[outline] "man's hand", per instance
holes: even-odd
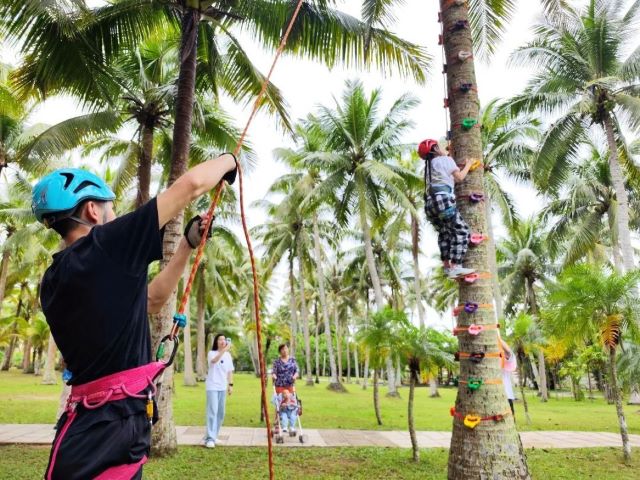
[[[208,217],[206,214],[201,216],[197,215],[190,220],[185,226],[184,235],[190,247],[193,249],[197,248],[200,243]],[[212,233],[213,221],[215,220],[215,216],[214,216],[208,230],[207,235],[208,239],[212,237]]]
[[[233,391],[233,387],[232,385],[228,385],[227,392],[229,396],[231,395]]]

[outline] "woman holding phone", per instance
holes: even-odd
[[[214,339],[211,351],[208,352],[208,372],[206,380],[206,433],[204,441],[207,448],[214,448],[218,441],[218,435],[224,419],[226,398],[227,394],[231,395],[233,388],[233,375],[234,367],[232,358],[229,352],[231,345],[231,340],[226,338],[223,334],[217,334]]]

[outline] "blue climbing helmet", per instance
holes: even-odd
[[[115,194],[101,178],[83,169],[66,168],[56,170],[43,178],[35,185],[32,191],[32,210],[38,221],[42,223],[49,228],[57,221],[71,216],[78,205],[86,200],[111,201],[115,199]]]

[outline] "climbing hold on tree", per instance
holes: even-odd
[[[452,134],[453,136],[452,130],[448,130],[446,134],[446,139],[447,141],[451,141],[452,139]]]
[[[450,407],[450,414],[452,417],[455,416],[456,412],[455,406],[451,406],[453,407]]]
[[[450,102],[448,98],[444,98],[444,108],[449,108],[450,106]]]
[[[477,391],[483,384],[483,380],[480,378],[473,377],[469,377],[467,381],[466,382],[469,389],[473,391]]]
[[[469,118],[464,118],[461,123],[460,126],[465,130],[469,130],[476,126],[479,122],[475,119]]]
[[[475,90],[472,83],[464,83],[460,84],[459,88],[462,93],[467,93],[472,90]]]
[[[446,63],[442,65],[444,66],[443,67],[442,74],[447,74],[448,69],[448,65]]]
[[[499,328],[499,324],[481,325],[472,324],[467,327],[455,327],[453,330],[453,335],[456,336],[460,333],[467,332],[472,335],[477,335],[484,330],[497,329]]]
[[[454,6],[459,7],[463,6],[467,4],[467,0],[450,0],[443,3],[442,7],[443,11],[445,11]]]
[[[472,233],[470,237],[470,244],[474,246],[478,246],[479,245],[484,241],[488,240],[489,238],[488,236],[478,233]]]
[[[476,427],[481,421],[481,417],[474,415],[469,414],[464,417],[464,425],[472,429]]]
[[[444,35],[440,34],[438,36],[438,45],[443,45],[444,39],[443,40],[443,36]]]
[[[470,361],[477,364],[481,362],[485,357],[485,353],[483,352],[474,352],[468,355],[468,357]]]
[[[482,201],[484,201],[484,194],[480,193],[471,193],[468,198],[471,203],[478,203]]]
[[[473,58],[473,54],[471,52],[467,51],[460,51],[457,56],[459,61],[461,62],[465,62],[467,60],[471,58]]]
[[[478,310],[479,306],[479,304],[474,302],[466,302],[464,306],[464,311],[467,313],[474,313]]]
[[[469,22],[466,20],[457,20],[449,30],[453,32],[463,30],[469,27]]]

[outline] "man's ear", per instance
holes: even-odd
[[[97,225],[102,217],[102,210],[100,205],[96,202],[92,201],[87,201],[80,216],[85,220],[94,225]]]

